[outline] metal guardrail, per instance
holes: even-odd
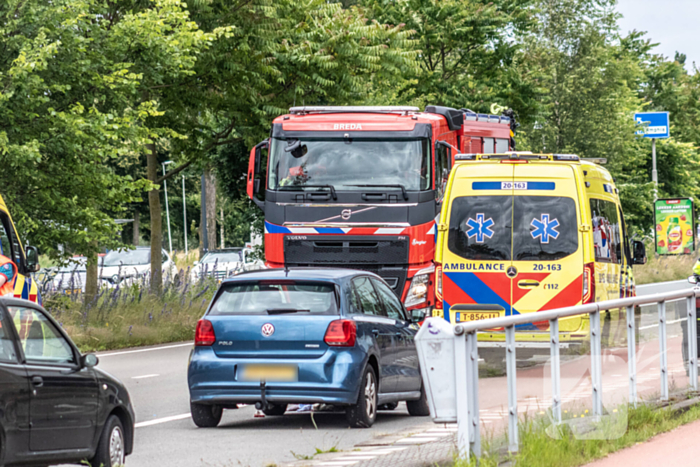
[[[686,299],[688,331],[689,378],[692,389],[698,391],[698,374],[696,308],[696,297],[700,296],[700,287],[692,289],[618,299],[533,313],[477,321],[465,324],[458,324],[454,327],[455,341],[456,400],[458,429],[457,434],[459,453],[468,458],[470,450],[479,458],[481,453],[478,385],[479,381],[477,331],[505,328],[506,341],[506,363],[508,394],[508,418],[509,450],[515,453],[518,449],[518,410],[517,403],[515,325],[549,321],[552,392],[552,417],[557,424],[562,422],[560,376],[559,319],[586,314],[590,316],[591,375],[592,385],[592,410],[594,418],[603,416],[601,328],[600,312],[614,309],[626,308],[629,381],[629,403],[636,406],[637,400],[635,314],[635,306],[657,303],[658,312],[660,357],[660,400],[668,400],[669,391],[666,328],[666,302]]]

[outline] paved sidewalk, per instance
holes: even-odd
[[[669,432],[661,434],[648,441],[614,453],[603,459],[587,465],[586,467],[613,467],[633,465],[641,467],[650,466],[695,466],[700,465],[700,448],[697,443],[700,435],[700,421],[695,421]]]

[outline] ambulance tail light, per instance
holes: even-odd
[[[584,265],[583,278],[582,304],[592,303],[595,299],[595,294],[594,263],[588,263]]]
[[[436,303],[435,305],[436,309],[443,309],[443,297],[442,293],[443,273],[441,264],[436,264],[435,273],[435,293]]]

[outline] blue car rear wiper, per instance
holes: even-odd
[[[310,312],[310,310],[308,309],[285,308],[277,308],[275,309],[268,309],[266,310],[268,314],[282,314],[287,313],[306,312]]]

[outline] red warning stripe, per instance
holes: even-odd
[[[443,296],[445,301],[451,306],[457,304],[474,304],[477,302],[470,297],[467,293],[456,284],[450,278],[448,274],[443,274]]]

